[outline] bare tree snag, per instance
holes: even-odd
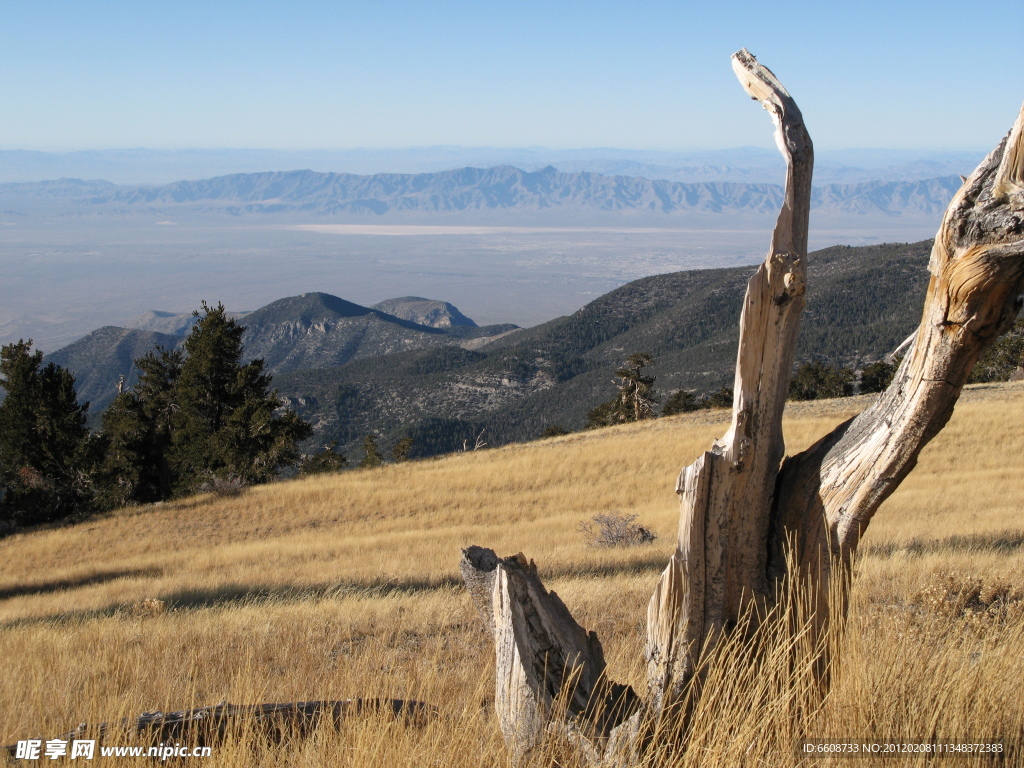
[[[679,476],[677,492],[682,499],[678,546],[652,598],[648,612],[647,653],[651,702],[657,711],[676,704],[707,641],[730,631],[749,601],[765,604],[773,598],[767,567],[771,501],[784,448],[782,418],[794,360],[800,318],[805,302],[805,268],[814,148],[796,104],[775,76],[744,49],[732,57],[733,68],[745,90],[768,110],[776,127],[775,139],[788,165],[784,199],[767,257],[749,281],[741,314],[732,421],[729,431]]]
[[[602,761],[607,750],[620,751],[623,739],[616,729],[625,723],[625,730],[636,724],[627,722],[636,712],[639,704],[631,688],[607,681],[602,647],[595,633],[586,631],[574,619],[556,593],[546,591],[537,575],[536,566],[521,554],[500,560],[492,551],[473,546],[464,550],[460,568],[482,615],[491,617],[496,649],[496,683],[495,704],[501,731],[517,762],[540,744],[547,730],[561,730],[586,751],[594,762]],[[490,606],[480,585],[491,584]]]
[[[783,570],[783,546],[787,536],[795,538],[800,567],[827,579],[830,558],[848,561],[876,510],[915,466],[920,451],[946,424],[972,367],[994,340],[1012,325],[1022,305],[1024,286],[1024,124],[1023,107],[1010,133],[965,182],[948,207],[933,246],[929,266],[931,277],[919,329],[892,383],[873,406],[802,453],[786,460],[782,468],[774,515],[771,573],[776,576]]]
[[[733,56],[733,68],[745,90],[768,110],[776,127],[775,138],[787,164],[785,195],[767,257],[748,283],[741,316],[732,419],[728,432],[679,474],[676,489],[682,501],[677,546],[649,602],[646,647],[648,697],[613,709],[619,716],[590,728],[583,752],[595,763],[624,765],[661,739],[684,743],[688,718],[701,691],[701,663],[729,637],[751,640],[757,652],[766,615],[784,615],[786,587],[798,579],[812,588],[810,640],[818,650],[813,688],[827,687],[826,645],[819,642],[836,610],[845,613],[848,579],[835,580],[834,563],[843,574],[873,514],[912,469],[921,450],[946,424],[972,367],[992,342],[1015,322],[1024,293],[1024,107],[1008,135],[963,184],[946,211],[930,259],[931,278],[920,325],[891,384],[872,406],[796,456],[784,458],[782,416],[791,376],[804,293],[813,150],[798,107],[776,77],[744,49]],[[500,561],[488,550],[465,550],[489,553],[493,580],[471,573],[466,580],[496,638],[498,711],[506,741],[518,757],[537,743],[545,730],[587,719],[583,700],[608,698],[602,686],[604,662],[597,636],[585,634],[555,594],[546,592],[522,555]],[[561,684],[573,679],[562,719],[553,715]]]
[[[492,550],[473,545],[464,550],[460,565],[460,573],[478,611],[484,627],[493,637],[495,632],[494,614],[492,605],[495,575],[499,560]]]

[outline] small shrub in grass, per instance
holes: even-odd
[[[155,598],[148,598],[131,605],[132,613],[136,616],[142,617],[151,616],[157,616],[168,612],[168,606],[166,601]]]
[[[304,457],[299,466],[299,475],[311,475],[332,473],[340,471],[348,466],[348,460],[344,455],[334,451],[338,442],[335,441],[325,446],[321,452]]]
[[[597,547],[624,547],[652,543],[657,537],[656,533],[636,523],[637,515],[628,515],[616,512],[595,515],[588,521],[581,522],[578,529],[583,533],[589,545]]]
[[[235,475],[231,475],[223,478],[213,478],[201,484],[197,490],[201,493],[210,493],[216,496],[223,497],[230,497],[239,495],[248,485],[244,478]]]
[[[913,596],[911,601],[946,619],[958,620],[979,631],[987,628],[991,625],[1003,625],[1024,619],[1024,590],[1001,578],[980,578],[952,572],[939,574],[934,582]]]

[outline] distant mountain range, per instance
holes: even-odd
[[[743,290],[754,267],[674,272],[637,280],[599,298],[572,315],[526,330],[509,325],[477,328],[451,305],[410,296],[381,303],[405,318],[317,292],[284,299],[242,316],[247,357],[263,357],[286,404],[315,425],[311,446],[334,440],[351,452],[368,432],[379,434],[385,442],[412,435],[417,456],[455,450],[484,431],[490,445],[535,438],[551,424],[577,430],[584,424],[587,411],[613,395],[612,373],[632,352],[652,353],[658,391],[665,393],[681,388],[710,392],[730,383]],[[831,248],[809,254],[808,302],[797,355],[804,360],[817,356],[852,366],[879,359],[897,346],[916,327],[928,278],[927,263],[931,243]],[[45,358],[70,368],[78,378],[80,399],[94,400],[94,413],[112,398],[119,376],[133,377],[130,361],[155,344],[174,345],[183,337],[146,330],[107,327]],[[433,326],[413,321],[426,315]]]
[[[779,183],[785,167],[776,149],[752,147],[704,151],[661,151],[600,148],[557,150],[542,148],[472,148],[453,146],[438,146],[403,149],[367,149],[290,151],[247,149],[183,149],[179,150],[129,149],[91,150],[61,153],[19,150],[0,150],[0,183],[63,178],[103,179],[122,184],[163,184],[179,180],[258,172],[270,169],[305,168],[322,172],[344,172],[367,175],[381,173],[431,173],[462,167],[490,167],[510,165],[532,171],[551,165],[567,172],[589,172],[607,175],[626,175],[688,183],[712,182]],[[815,176],[820,184],[852,184],[870,181],[913,181],[945,176],[968,175],[984,156],[984,151],[945,152],[898,150],[817,150]]]
[[[386,216],[390,219],[472,213],[527,214],[584,212],[659,217],[693,214],[775,214],[781,204],[783,189],[778,184],[727,182],[684,183],[633,176],[559,171],[551,165],[531,173],[508,165],[489,168],[465,168],[435,173],[361,175],[299,171],[239,174],[153,186],[124,186],[105,181],[65,180],[0,184],[0,210],[9,215],[43,206],[74,213],[114,213],[151,212],[172,216],[177,213],[262,214],[292,214],[373,219]],[[933,216],[942,212],[962,182],[957,175],[923,180],[831,184],[814,188],[811,207],[820,213],[898,216]]]

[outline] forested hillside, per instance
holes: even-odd
[[[375,308],[365,307],[325,293],[314,292],[275,301],[257,310],[240,316],[240,323],[245,329],[243,339],[246,360],[263,359],[266,372],[277,374],[297,369],[330,368],[364,358],[444,345],[482,343],[489,338],[518,328],[512,324],[478,327],[458,313],[453,324],[444,311],[433,315],[438,327],[418,323]],[[72,371],[76,378],[76,389],[80,402],[90,402],[93,420],[118,394],[118,381],[123,379],[123,387],[134,386],[140,371],[132,362],[158,346],[171,350],[182,344],[193,323],[178,323],[179,333],[162,333],[136,328],[104,327],[49,355],[45,359]],[[445,304],[420,299],[418,305],[407,298],[389,300],[408,311],[409,305],[436,310],[435,304]]]
[[[490,445],[535,438],[552,424],[575,430],[583,427],[589,410],[615,393],[611,374],[634,351],[653,354],[657,390],[664,394],[680,388],[708,393],[730,383],[743,290],[753,267],[676,272],[637,280],[599,298],[572,315],[508,335],[476,351],[448,347],[366,359],[331,369],[293,371],[274,378],[287,403],[315,425],[318,441],[354,448],[366,433],[382,434],[385,443],[408,435],[415,439],[414,456],[456,450],[480,436]],[[810,254],[808,302],[798,355],[804,361],[817,357],[853,368],[878,359],[893,350],[916,327],[928,277],[926,266],[931,243],[830,248]]]
[[[241,318],[246,360],[262,359],[286,405],[312,423],[317,433],[306,446],[313,450],[334,442],[352,457],[360,457],[363,438],[374,433],[385,447],[405,437],[414,438],[413,456],[457,450],[481,440],[491,446],[537,438],[547,427],[583,428],[590,410],[614,395],[613,372],[632,354],[642,352],[654,357],[648,372],[656,377],[655,390],[662,398],[679,388],[706,395],[731,384],[743,290],[754,267],[676,272],[639,279],[594,300],[574,314],[526,330],[510,325],[478,327],[447,302],[408,297],[368,308],[319,292],[278,300]],[[927,281],[930,241],[860,247],[836,246],[810,254],[808,300],[798,353],[799,361],[820,360],[854,369],[875,361],[894,350],[916,326]],[[158,344],[170,348],[182,342],[182,336],[106,327],[47,357],[75,374],[79,402],[90,401],[90,423],[98,427],[100,413],[115,396],[120,376],[130,388],[139,373],[131,362]]]

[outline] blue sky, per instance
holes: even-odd
[[[974,10],[965,2],[760,2],[534,2],[527,0],[324,2],[135,2],[5,0],[0,28],[0,147],[34,149],[234,147],[292,149],[447,145],[562,148],[609,146],[637,149],[708,149],[771,144],[769,121],[745,98],[729,68],[729,54],[745,45],[779,76],[800,105],[819,148],[990,149],[1009,127],[1024,97],[1024,67],[1020,66],[1024,2],[993,0]]]

